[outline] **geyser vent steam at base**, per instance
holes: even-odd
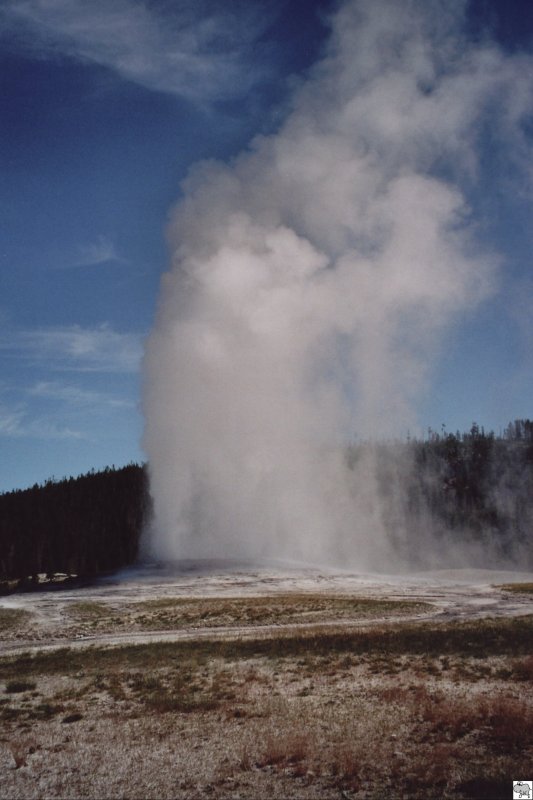
[[[414,423],[415,400],[427,385],[427,371],[442,331],[461,313],[483,300],[493,289],[498,260],[480,248],[469,228],[469,214],[462,187],[476,183],[479,144],[491,109],[498,107],[498,125],[490,134],[503,150],[517,141],[528,94],[523,60],[507,56],[491,44],[471,45],[462,33],[462,2],[370,0],[344,3],[335,15],[327,51],[293,99],[291,112],[277,134],[258,138],[233,164],[203,163],[192,170],[170,227],[173,267],[163,279],[157,321],[146,346],[144,404],[146,419],[144,445],[149,459],[154,510],[152,550],[159,558],[275,556],[377,569],[392,569],[397,558],[388,533],[372,447],[350,464],[345,445],[354,437],[393,436]],[[397,530],[410,526],[404,502],[388,499],[395,509]],[[397,463],[398,474],[410,466]]]

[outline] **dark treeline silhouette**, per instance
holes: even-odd
[[[58,573],[86,578],[114,570],[133,562],[137,556],[140,536],[149,506],[146,470],[142,466],[131,464],[120,469],[108,468],[99,472],[92,471],[79,477],[47,482],[27,489],[0,494],[0,581],[17,581],[20,588],[28,588],[38,583],[38,575],[46,574],[49,578]]]

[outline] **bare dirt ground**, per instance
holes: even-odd
[[[11,596],[0,601],[0,796],[4,798],[199,797],[228,798],[493,798],[512,796],[512,780],[531,778],[533,761],[533,574],[469,570],[402,576],[382,576],[294,567],[186,563],[172,569],[150,568],[132,570],[78,590]],[[519,582],[518,592],[500,588]]]

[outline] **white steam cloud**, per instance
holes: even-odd
[[[153,551],[161,558],[276,556],[370,567],[391,567],[372,463],[348,470],[343,445],[355,434],[365,437],[395,434],[413,422],[413,403],[423,389],[440,330],[493,291],[497,261],[475,243],[461,186],[476,179],[480,141],[490,119],[492,140],[521,149],[520,123],[532,99],[523,57],[509,57],[491,44],[472,46],[462,34],[463,2],[356,0],[344,3],[333,19],[328,51],[294,99],[291,112],[277,134],[259,139],[231,165],[205,162],[192,171],[170,229],[174,264],[163,280],[157,323],[147,343],[145,362],[145,448],[149,459],[154,507]]]

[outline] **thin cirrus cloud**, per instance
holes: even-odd
[[[114,242],[106,236],[100,235],[93,240],[86,243],[80,244],[72,251],[56,253],[51,253],[51,258],[54,270],[70,270],[78,268],[87,268],[111,266],[120,266],[128,263],[127,259],[120,254]]]
[[[139,0],[94,0],[90,3],[78,0],[7,0],[0,11],[0,20],[7,35],[28,49],[45,56],[59,53],[112,69],[122,77],[150,89],[179,95],[197,101],[205,101],[244,94],[260,78],[265,65],[250,69],[250,57],[254,57],[253,46],[272,18],[275,3],[251,4],[241,0],[227,6],[211,0],[199,4],[191,0],[164,6],[144,3]]]
[[[11,408],[2,404],[0,407],[0,435],[18,435],[23,428],[24,411],[20,408]]]
[[[49,417],[32,417],[27,408],[23,405],[12,407],[0,404],[0,436],[14,438],[28,438],[50,440],[60,440],[71,439],[78,440],[87,438],[84,433],[64,425]]]
[[[110,408],[134,408],[135,404],[131,401],[127,400],[104,393],[86,389],[76,385],[57,381],[40,381],[30,388],[29,393],[32,397],[42,398],[59,401],[73,407]]]
[[[98,266],[111,263],[120,263],[126,261],[119,253],[113,241],[104,236],[98,236],[95,241],[88,244],[82,245],[78,248],[78,253],[68,266],[75,267],[83,267]]]
[[[84,372],[119,373],[134,373],[138,371],[142,352],[141,338],[138,334],[116,332],[106,323],[93,328],[84,328],[78,325],[39,328],[12,333],[0,340],[0,349],[7,356],[25,360],[29,363],[43,365],[48,369]]]

